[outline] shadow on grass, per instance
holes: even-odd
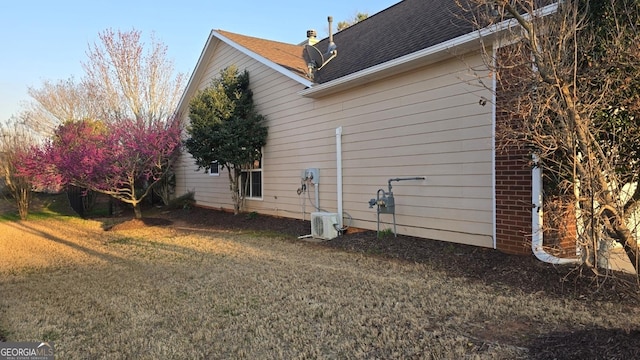
[[[573,359],[640,359],[640,330],[608,329],[594,327],[582,330],[562,332],[555,332],[543,335],[536,338],[527,345],[533,359],[557,359],[562,358],[567,354],[571,354]]]
[[[0,324],[0,342],[6,342],[8,338],[9,334],[9,331],[5,330]]]
[[[349,229],[345,234],[332,240],[315,243],[305,242],[310,246],[335,249],[388,259],[428,265],[435,271],[443,272],[449,276],[463,278],[484,283],[501,292],[512,291],[548,297],[635,303],[640,304],[640,294],[636,279],[633,275],[617,273],[607,275],[607,277],[596,276],[589,270],[570,265],[556,266],[539,261],[532,254],[523,256],[506,254],[494,249],[486,248],[401,235],[396,236],[377,237],[375,231],[354,229]],[[265,215],[251,216],[241,214],[237,216],[224,211],[194,207],[193,209],[173,211],[166,215],[178,225],[190,228],[236,230],[246,233],[252,232],[257,234],[264,231],[281,234],[286,241],[299,241],[298,236],[310,234],[310,221]]]
[[[532,255],[522,256],[510,255],[491,249],[400,235],[396,237],[377,237],[375,231],[350,231],[332,240],[307,244],[314,246],[336,249],[373,256],[429,265],[432,269],[454,277],[463,277],[471,281],[478,281],[491,286],[498,291],[513,291],[557,298],[567,298],[640,303],[637,278],[632,275],[615,273],[597,277],[587,269],[581,269],[574,266],[555,266],[541,262]],[[299,241],[298,236],[310,234],[310,221],[290,218],[276,217],[254,213],[235,215],[224,211],[194,207],[183,207],[178,209],[158,208],[145,204],[143,210],[143,219],[136,224],[131,210],[125,208],[118,216],[102,217],[89,214],[89,218],[102,222],[104,229],[123,229],[147,226],[165,226],[172,222],[176,228],[192,229],[231,230],[257,236],[277,237],[279,233],[286,241]],[[48,209],[44,216],[68,215],[72,212],[65,195],[61,194],[53,197],[42,196],[43,209]],[[99,203],[98,210],[105,206]],[[95,214],[103,215],[103,210]]]
[[[80,245],[75,242],[56,236],[41,230],[36,229],[33,227],[28,225],[28,222],[21,222],[17,223],[11,223],[7,225],[14,227],[19,230],[38,236],[56,243],[66,246],[84,253],[91,256],[107,261],[111,262],[117,260],[122,260],[119,257],[94,250]]]
[[[70,207],[66,195],[63,193],[54,194],[44,193],[34,193],[32,199],[28,215],[27,220],[40,220],[52,218],[69,217],[77,216]],[[4,198],[0,200],[0,221],[21,221],[18,213],[16,204],[10,199]]]

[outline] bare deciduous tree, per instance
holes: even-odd
[[[29,94],[35,101],[27,105],[20,117],[26,119],[28,125],[37,131],[46,135],[51,135],[54,129],[63,122],[90,119],[110,120],[126,118],[142,119],[149,122],[170,119],[183,91],[185,76],[181,73],[175,74],[173,63],[167,57],[167,47],[153,38],[149,48],[145,48],[140,31],[114,31],[109,29],[99,34],[100,41],[89,46],[88,59],[83,65],[86,74],[79,82],[71,78],[55,82],[47,80],[39,87],[29,87]]]
[[[585,264],[598,271],[599,257],[616,242],[622,246],[634,266],[638,269],[638,240],[640,217],[638,202],[640,195],[638,184],[640,156],[638,121],[640,114],[640,49],[637,45],[640,41],[640,7],[637,0],[567,0],[557,3],[534,0],[467,0],[458,2],[468,13],[478,29],[490,26],[509,28],[499,39],[485,39],[486,64],[495,72],[501,88],[509,91],[502,99],[507,102],[502,108],[507,109],[510,121],[497,130],[503,144],[524,146],[539,158],[545,173],[546,192],[566,198],[576,209],[578,240]]]
[[[88,61],[83,64],[86,74],[83,83],[92,98],[97,100],[104,112],[104,118],[133,118],[153,121],[170,118],[182,94],[185,78],[183,74],[174,75],[173,63],[167,59],[167,47],[152,36],[150,48],[145,50],[140,31],[134,30],[125,32],[108,29],[99,34],[100,43],[91,45],[87,53]]]
[[[35,137],[31,130],[18,118],[12,117],[6,124],[0,125],[0,174],[5,187],[9,194],[16,203],[19,215],[23,221],[27,218],[31,201],[32,188],[32,184],[29,178],[24,176],[20,176],[16,171],[16,162],[20,153],[28,150],[31,146],[35,144]]]
[[[29,126],[36,131],[42,134],[51,135],[53,131],[61,122],[77,120],[98,118],[100,114],[96,103],[89,95],[87,89],[80,83],[76,82],[72,77],[66,80],[61,80],[54,82],[48,80],[44,81],[40,88],[30,87],[27,92],[35,101],[28,104],[26,109],[21,115]]]

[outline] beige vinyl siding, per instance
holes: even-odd
[[[209,85],[212,79],[218,77],[221,70],[231,65],[237,66],[240,71],[248,70],[250,75],[250,83],[259,112],[267,117],[270,133],[274,119],[285,119],[290,118],[292,122],[304,103],[311,104],[310,100],[296,94],[305,87],[296,82],[261,64],[221,42],[217,44],[212,57],[206,64],[206,68],[200,79],[194,79],[197,89],[202,89]],[[196,202],[200,206],[219,209],[233,210],[233,206],[229,189],[227,169],[221,169],[219,177],[212,177],[205,173],[203,169],[198,172],[194,172],[195,166],[192,157],[186,151],[180,158],[176,167],[178,172],[176,190],[177,196],[194,189]],[[294,216],[300,212],[296,190],[300,185],[299,177],[300,171],[296,170],[284,176],[278,173],[274,173],[275,177],[263,170],[263,197],[267,201],[247,199],[245,203],[245,210],[272,213],[287,211],[282,216]],[[271,141],[269,138],[263,161],[263,169],[268,165],[268,148]],[[272,183],[285,183],[286,187],[273,191],[270,187]],[[276,210],[281,199],[286,200],[284,208],[280,210]],[[288,199],[287,192],[291,193],[296,196]],[[278,199],[278,195],[271,194],[284,194]],[[184,119],[188,121],[186,114]],[[268,204],[266,209],[264,203]]]
[[[179,196],[190,191],[195,191],[195,198],[198,205],[219,208],[227,208],[234,209],[229,192],[227,170],[220,168],[220,172],[219,176],[210,176],[203,168],[196,172],[193,157],[184,151],[176,165],[176,195]]]
[[[309,219],[309,213],[314,210],[308,198],[304,199],[295,192],[300,186],[300,172],[306,168],[320,168],[319,207],[331,212],[337,211],[336,176],[336,128],[342,125],[343,173],[343,209],[353,217],[352,227],[376,229],[376,211],[368,208],[368,200],[375,197],[379,188],[387,189],[387,179],[399,177],[426,176],[426,181],[392,182],[396,203],[398,233],[489,247],[493,246],[492,133],[491,105],[479,106],[481,95],[490,100],[491,93],[482,87],[469,68],[482,66],[482,60],[478,54],[468,55],[463,61],[453,59],[318,99],[304,98],[298,94],[303,86],[220,42],[198,87],[203,87],[225,67],[232,63],[249,70],[254,99],[260,113],[268,117],[269,135],[263,158],[263,200],[246,200],[245,210],[280,216]],[[179,184],[182,190],[195,188],[198,204],[207,207],[232,209],[225,171],[218,178],[191,171]],[[391,215],[381,214],[381,220],[391,222]],[[310,186],[308,195],[315,201],[314,189]],[[304,202],[306,214],[301,213]],[[382,224],[382,229],[392,225]]]

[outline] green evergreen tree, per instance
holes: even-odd
[[[238,214],[241,209],[246,189],[241,187],[241,180],[242,170],[249,168],[262,157],[262,148],[266,143],[268,131],[264,123],[266,118],[256,112],[253,101],[253,94],[249,87],[249,75],[246,70],[240,74],[235,66],[231,66],[220,71],[220,76],[212,80],[211,84],[196,95],[190,102],[189,112],[190,124],[187,128],[189,137],[185,143],[185,147],[194,158],[199,170],[203,168],[209,170],[213,162],[217,162],[221,167],[228,170],[230,189],[234,205],[234,213]]]

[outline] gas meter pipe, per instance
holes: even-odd
[[[396,222],[395,209],[395,200],[393,195],[391,182],[396,181],[425,180],[425,177],[409,177],[405,178],[392,178],[388,180],[388,191],[384,191],[384,189],[379,189],[376,194],[376,198],[370,199],[369,202],[369,207],[372,208],[376,205],[377,219],[377,232],[379,236],[380,230],[380,214],[392,214],[393,220],[393,228],[394,236],[398,237],[397,236]]]

